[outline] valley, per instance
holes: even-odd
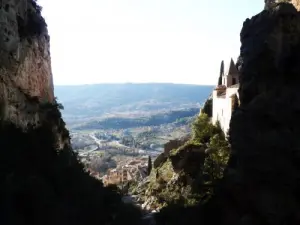
[[[164,144],[171,140],[179,139],[189,135],[191,131],[191,124],[198,114],[201,106],[205,100],[209,96],[212,86],[169,84],[102,84],[100,85],[64,86],[55,87],[58,99],[64,106],[62,114],[70,130],[72,147],[86,167],[97,177],[101,179],[113,169],[121,168],[127,166],[135,160],[141,160],[135,167],[147,167],[147,160],[149,156],[153,161],[164,150]],[[141,175],[134,179],[143,179]]]
[[[184,124],[180,125],[174,124],[166,124],[166,125],[147,127],[141,127],[129,129],[119,130],[118,129],[81,131],[77,132],[76,131],[71,133],[71,140],[74,151],[76,151],[83,162],[91,169],[98,172],[101,176],[105,174],[109,168],[113,168],[120,164],[124,164],[124,162],[137,157],[150,156],[154,159],[163,151],[164,144],[170,140],[180,138],[189,134],[190,132],[190,128],[189,124]]]

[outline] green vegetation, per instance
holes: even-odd
[[[221,137],[224,136],[222,131],[218,123],[215,125],[212,124],[207,114],[204,113],[198,116],[198,117],[193,124],[192,128],[193,132],[193,140],[199,143],[208,143],[212,137],[216,134],[220,135]]]
[[[219,78],[218,81],[218,85],[222,85],[222,76],[224,73],[224,61],[222,60],[220,68]]]
[[[208,117],[212,117],[213,107],[213,99],[210,97],[211,98],[207,99],[202,109],[202,112],[208,115]]]
[[[225,137],[218,121],[216,125],[211,124],[209,117],[205,114],[201,114],[193,124],[193,142],[200,143],[206,145],[206,153],[207,155],[204,163],[203,170],[203,177],[205,177],[203,183],[210,186],[214,187],[223,176],[224,171],[227,165],[229,159],[230,151],[229,144]],[[213,191],[213,188],[210,188],[210,191]]]
[[[233,112],[239,107],[240,103],[238,98],[236,94],[233,96]]]
[[[149,176],[152,170],[152,163],[151,156],[148,156],[148,165],[147,172]]]
[[[28,38],[30,38],[41,35],[42,34],[46,31],[47,26],[45,21],[41,14],[42,7],[37,4],[36,0],[29,0],[27,6],[27,11],[25,15],[27,15],[27,18],[23,18],[19,15],[17,16],[18,28],[19,35],[21,40]]]
[[[214,125],[210,122],[210,119],[207,114],[201,113],[193,123],[193,134],[192,138],[179,148],[171,150],[165,161],[159,166],[152,170],[149,179],[150,183],[146,192],[148,196],[156,196],[156,199],[152,205],[168,207],[172,205],[183,206],[191,206],[205,202],[213,196],[216,187],[222,178],[229,158],[230,148],[223,132],[218,124]]]
[[[182,125],[189,125],[193,122],[196,117],[196,115],[190,117],[186,117],[178,118],[174,123],[179,126]]]
[[[146,131],[139,133],[136,138],[137,141],[141,141],[145,139],[152,139],[157,138],[157,133],[153,131]]]

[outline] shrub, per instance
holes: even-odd
[[[152,169],[152,163],[151,156],[148,156],[148,166],[147,171],[148,177],[151,173]]]
[[[207,143],[214,134],[218,134],[222,135],[223,132],[218,124],[216,126],[211,123],[210,119],[207,114],[203,113],[195,120],[195,121],[192,126],[193,136],[193,140],[202,143]]]
[[[214,99],[211,98],[207,99],[203,107],[201,112],[206,114],[209,116],[207,117],[212,117],[212,113],[213,113],[212,109],[213,105],[213,100]]]
[[[209,145],[210,151],[206,159],[204,165],[204,174],[206,174],[206,184],[215,185],[223,176],[224,171],[227,165],[229,158],[230,151],[228,142],[225,140],[224,135],[216,134],[210,139],[210,141]]]
[[[47,25],[44,19],[41,15],[41,13],[42,7],[37,4],[35,0],[30,0],[28,4],[27,11],[27,18],[23,18],[19,16],[17,16],[18,28],[20,39],[31,38],[29,37],[39,36],[45,32],[47,28]]]
[[[206,201],[211,197],[214,192],[214,188],[219,182],[221,180],[229,158],[230,150],[229,145],[222,130],[221,129],[219,123],[215,125],[212,124],[209,118],[206,114],[200,114],[193,125],[193,138],[182,146],[176,149],[173,149],[170,153],[170,157],[173,157],[181,153],[185,154],[185,158],[193,161],[186,161],[184,167],[185,169],[178,173],[179,178],[174,185],[180,185],[177,187],[169,188],[165,188],[159,197],[163,197],[169,204],[179,204],[189,206],[194,205],[200,201]],[[168,170],[170,172],[169,179],[173,176],[174,171],[167,167],[168,163],[164,163],[160,169],[162,174],[167,174]],[[193,167],[192,162],[196,159],[192,159],[190,153],[198,157],[197,159],[201,165]],[[199,152],[203,151],[205,148],[204,159],[200,160],[201,155]],[[188,152],[193,149],[199,154]],[[183,158],[179,159],[184,162]]]

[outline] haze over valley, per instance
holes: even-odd
[[[155,157],[162,152],[164,144],[170,140],[179,139],[190,134],[190,124],[199,113],[200,107],[209,96],[214,86],[161,83],[151,83],[137,84],[127,83],[125,84],[105,84],[62,86],[55,86],[55,92],[59,102],[64,106],[62,113],[64,119],[71,132],[71,142],[74,150],[78,152],[83,162],[94,171],[104,175],[108,168],[113,168],[134,158],[148,156]]]

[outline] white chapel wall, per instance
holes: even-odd
[[[226,92],[226,96],[225,98],[217,97],[216,91],[214,91],[213,96],[213,115],[212,122],[215,124],[218,120],[220,123],[220,125],[225,134],[226,134],[229,129],[232,112],[232,101],[231,96],[237,93],[238,89],[239,88],[227,88]]]

